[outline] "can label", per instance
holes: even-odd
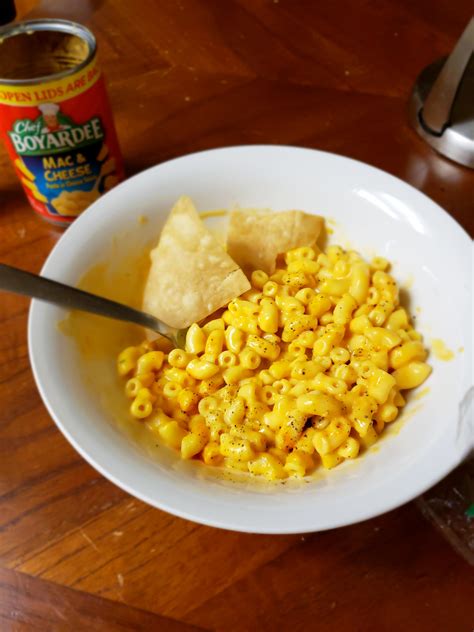
[[[76,73],[63,78],[34,85],[0,85],[0,131],[31,205],[43,217],[57,223],[67,224],[104,193],[124,178],[123,166],[110,108],[103,80],[95,57],[87,66]]]

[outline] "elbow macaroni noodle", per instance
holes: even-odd
[[[332,246],[319,255],[311,247],[301,247],[287,252],[281,266],[270,277],[260,269],[251,274],[252,288],[203,325],[192,324],[187,333],[185,350],[175,349],[166,354],[153,341],[125,349],[118,357],[118,374],[126,379],[125,392],[131,401],[131,414],[142,421],[169,447],[179,450],[183,459],[197,458],[208,465],[225,467],[274,480],[308,475],[320,465],[329,470],[347,459],[353,459],[377,441],[386,424],[392,423],[406,402],[400,391],[417,387],[429,376],[431,369],[426,362],[427,352],[406,311],[399,303],[397,284],[388,271],[390,263],[379,256],[366,263],[357,252]]]

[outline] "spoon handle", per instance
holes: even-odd
[[[122,304],[46,278],[0,263],[0,289],[52,303],[70,309],[76,309],[128,322],[132,322],[160,333],[166,337],[170,335],[163,324],[151,315],[144,313]]]

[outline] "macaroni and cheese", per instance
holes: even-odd
[[[377,256],[368,264],[357,252],[332,245],[324,252],[306,246],[288,250],[271,275],[256,269],[250,276],[251,288],[201,324],[193,323],[187,333],[185,349],[160,350],[159,343],[147,341],[122,351],[118,358],[118,374],[126,380],[125,392],[130,401],[131,415],[140,420],[168,446],[179,451],[183,459],[198,459],[211,466],[220,466],[261,476],[271,480],[306,476],[319,466],[330,469],[347,459],[353,459],[378,440],[386,425],[394,422],[405,403],[402,391],[419,386],[431,373],[421,335],[413,328],[408,312],[400,304],[397,284],[389,271],[389,261]]]
[[[60,195],[53,199],[51,203],[54,208],[60,215],[69,216],[74,216],[78,215],[86,209],[90,205],[100,197],[100,193],[95,189],[88,191],[77,190],[73,191],[63,190]]]

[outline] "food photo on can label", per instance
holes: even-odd
[[[109,0],[0,0],[0,488],[0,630],[210,630],[232,632],[315,630],[319,632],[406,630],[472,630],[474,623],[474,478],[473,241],[474,182],[472,8],[466,0],[443,7],[441,1],[322,4],[300,0],[183,0],[168,2]]]

